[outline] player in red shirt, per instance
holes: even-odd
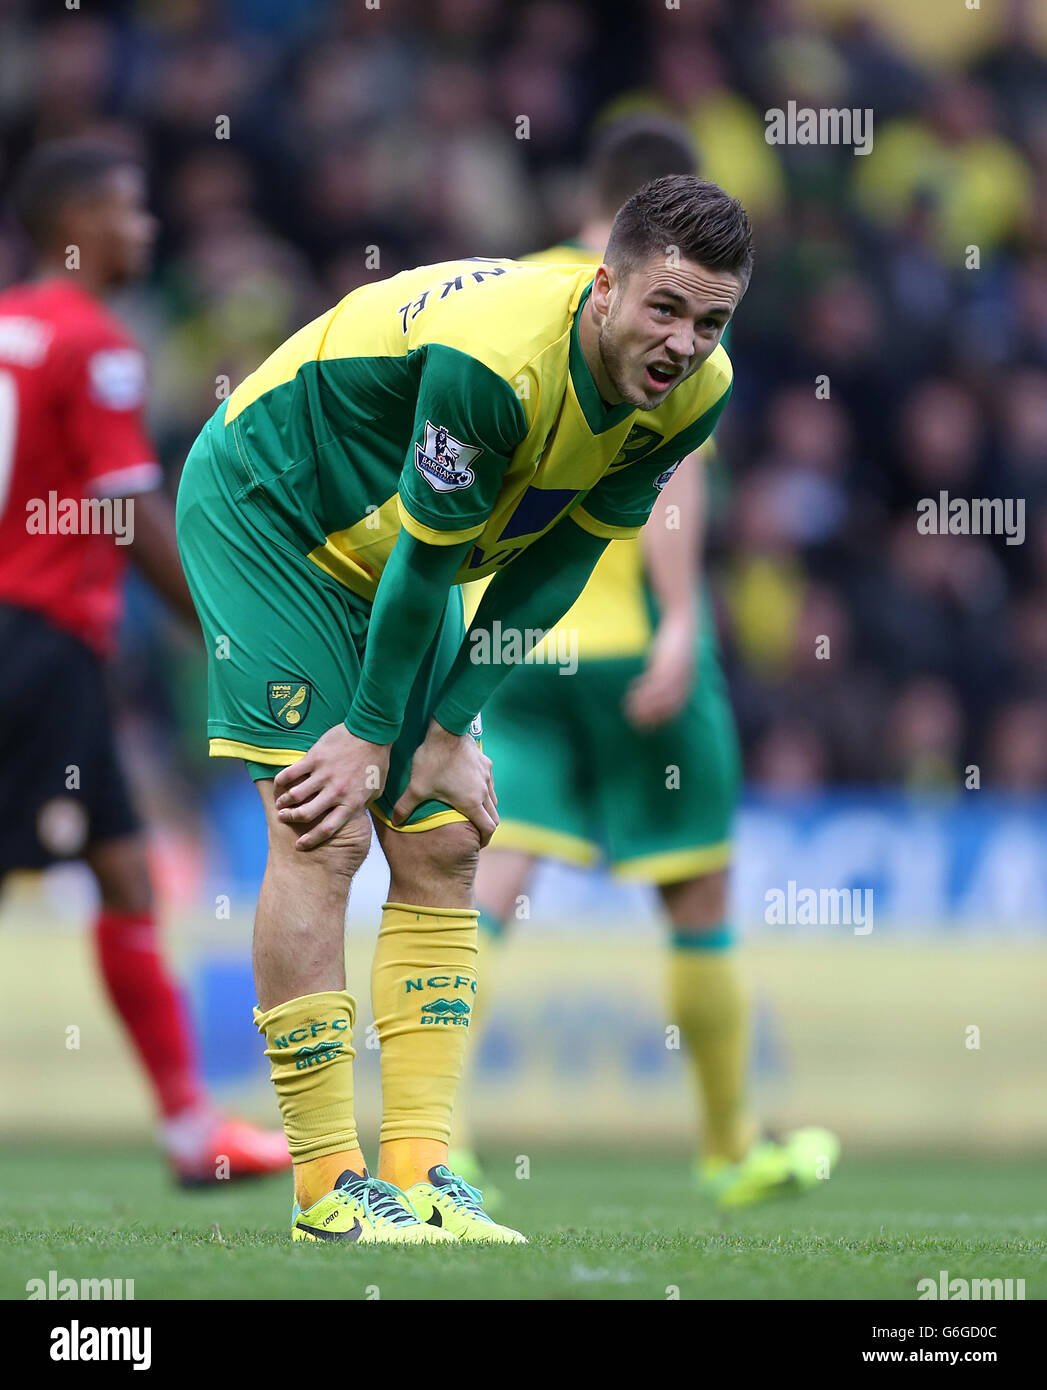
[[[105,687],[104,657],[114,648],[125,562],[131,559],[179,612],[196,621],[177,554],[172,504],[162,488],[162,472],[141,421],[147,373],[140,348],[98,297],[145,270],[156,228],[146,207],[143,172],[125,155],[68,141],[41,146],[27,161],[15,188],[15,206],[35,252],[35,276],[0,293],[0,649],[5,653],[0,698],[0,881],[14,868],[41,868],[58,859],[82,857],[94,873],[102,902],[93,930],[101,974],[152,1084],[161,1116],[161,1138],[176,1175],[186,1184],[279,1171],[291,1165],[284,1135],[221,1118],[205,1095],[183,1003],[161,955],[143,837],[118,761]]]

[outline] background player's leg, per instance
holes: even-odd
[[[376,829],[391,870],[389,901],[385,906],[372,970],[372,1003],[381,1046],[383,1106],[379,1176],[403,1188],[426,1179],[432,1167],[446,1163],[452,1109],[461,1074],[477,988],[477,914],[473,906],[473,886],[479,850],[479,836],[471,823],[454,822],[422,832],[407,833],[376,823]]]
[[[182,991],[165,961],[155,914],[151,881],[143,838],[135,833],[90,845],[85,856],[99,887],[101,902],[92,933],[100,972],[111,1004],[122,1019],[151,1083],[162,1119],[159,1137],[177,1175],[184,1181],[195,1183],[216,1181],[218,1154],[227,1160],[225,1176],[235,1178],[282,1170],[288,1162],[282,1134],[223,1118],[208,1099],[193,1038],[191,1020]]]
[[[259,1004],[255,1022],[264,1036],[295,1171],[295,1196],[303,1209],[333,1190],[338,1177],[348,1169],[362,1175],[366,1165],[357,1138],[353,1105],[352,1034],[356,1005],[345,989],[344,936],[345,912],[352,878],[366,856],[370,843],[370,821],[365,815],[353,820],[321,847],[304,853],[294,847],[302,828],[283,825],[275,814],[273,780],[265,778],[256,782],[268,820],[269,854],[257,909],[254,936],[254,971]]]
[[[739,1161],[753,1140],[753,1126],[745,1107],[750,1028],[749,1001],[736,960],[727,915],[727,871],[721,870],[658,888],[670,921],[670,1019],[678,1024],[691,1060],[704,1124],[704,1160]]]
[[[486,1022],[493,996],[493,969],[495,959],[516,916],[517,905],[527,889],[536,863],[536,857],[524,851],[496,849],[489,846],[480,855],[476,879],[476,901],[479,912],[477,970],[484,987],[478,991],[471,1022],[469,1056],[474,1057],[479,1041],[479,1031]],[[472,1148],[462,1109],[456,1111],[455,1142],[465,1148]]]
[[[124,1023],[149,1078],[175,1151],[205,1139],[210,1118],[183,997],[163,958],[154,911],[152,889],[142,836],[130,835],[91,846],[85,856],[99,886],[102,903],[92,929],[97,959],[110,1001]]]
[[[481,927],[485,915],[500,928],[513,918],[518,898],[525,892],[536,862],[535,855],[521,850],[505,849],[489,846],[480,856],[476,879],[476,900],[481,913]]]

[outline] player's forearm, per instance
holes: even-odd
[[[645,570],[658,607],[660,626],[694,627],[697,620],[706,513],[705,467],[700,449],[683,460],[664,489],[643,532]]]
[[[402,529],[378,585],[368,629],[365,654],[359,686],[344,723],[351,733],[369,742],[384,745],[394,742],[400,731],[409,694],[443,614],[449,588],[472,542],[443,546],[424,544]]]
[[[137,494],[128,500],[133,504],[133,538],[131,542],[131,557],[148,581],[179,615],[197,629],[199,621],[185,578],[177,548],[174,507],[169,497],[160,491]]]
[[[494,623],[503,635],[520,632],[522,656],[523,634],[548,631],[567,613],[580,595],[607,543],[566,518],[505,569],[497,573],[487,588],[468,633],[442,689],[434,716],[439,724],[452,733],[463,734],[491,694],[514,666],[500,659],[492,662]]]

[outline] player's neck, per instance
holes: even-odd
[[[583,305],[578,325],[579,346],[599,394],[607,407],[621,403],[621,397],[614,387],[605,368],[599,347],[599,328],[590,296]]]
[[[52,283],[63,283],[76,286],[85,293],[97,298],[105,295],[109,287],[103,278],[84,269],[70,269],[62,257],[43,257],[36,263],[33,279],[37,284]]]

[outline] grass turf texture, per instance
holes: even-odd
[[[652,1157],[626,1163],[614,1156],[532,1155],[530,1179],[516,1180],[511,1158],[489,1164],[489,1178],[506,1193],[501,1218],[531,1236],[529,1247],[401,1249],[289,1243],[290,1183],[284,1178],[191,1193],[172,1187],[158,1158],[146,1153],[87,1149],[75,1154],[12,1148],[0,1157],[0,1298],[24,1299],[29,1278],[134,1278],[136,1299],[367,1299],[431,1299],[666,1299],[669,1286],[677,1286],[680,1299],[915,1299],[916,1281],[945,1269],[952,1278],[1025,1278],[1028,1300],[1047,1293],[1047,1220],[1042,1201],[1043,1163],[1028,1160],[844,1159],[823,1191],[724,1217],[692,1194],[684,1160]]]

